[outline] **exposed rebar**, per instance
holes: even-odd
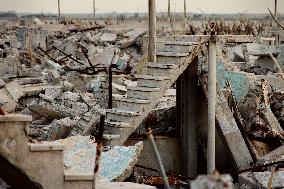
[[[171,189],[169,183],[167,175],[166,175],[164,167],[158,150],[153,134],[152,130],[150,126],[151,123],[154,118],[152,114],[150,114],[145,122],[145,129],[147,133],[148,138],[150,141],[155,154],[159,169],[161,175],[164,183],[165,188],[167,189]]]
[[[99,175],[99,166],[101,158],[102,151],[103,147],[103,136],[104,130],[105,116],[103,115],[101,115],[100,118],[99,130],[97,138],[95,138],[97,144],[96,155],[95,162],[94,177],[93,188],[95,189],[96,187],[96,183],[98,183]]]

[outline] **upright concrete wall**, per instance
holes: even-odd
[[[177,96],[177,101],[179,101],[177,108],[178,116],[180,126],[179,126],[181,134],[182,150],[182,160],[183,170],[184,174],[190,177],[194,177],[197,176],[198,170],[197,172],[198,167],[197,163],[198,159],[197,154],[198,149],[197,128],[197,108],[199,100],[197,90],[198,79],[197,75],[198,71],[198,59],[196,58],[189,66],[185,71],[180,77],[178,81],[179,82],[178,86],[179,96]]]

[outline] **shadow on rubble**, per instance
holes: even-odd
[[[11,163],[1,156],[0,157],[0,168],[1,166],[0,173],[0,178],[1,178],[10,186],[12,186],[8,189],[42,189],[42,187],[40,185],[33,182],[29,179],[27,175],[26,175],[20,170],[12,165]]]

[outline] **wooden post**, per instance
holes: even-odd
[[[94,19],[96,15],[96,7],[95,0],[93,0],[93,15]]]
[[[151,62],[156,62],[156,9],[155,0],[148,0],[149,8],[149,39],[148,56],[148,61]]]
[[[277,19],[276,15],[277,17],[277,4],[278,4],[277,0],[275,0],[275,13],[274,14]]]
[[[168,16],[170,19],[171,9],[171,0],[168,0]]]
[[[60,0],[58,0],[58,20],[60,20],[61,16],[60,4]]]
[[[186,30],[187,18],[187,6],[186,8],[187,5],[186,0],[184,0],[184,27]]]

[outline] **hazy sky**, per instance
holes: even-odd
[[[267,7],[273,8],[274,0],[187,0],[188,4],[188,12],[201,12],[203,11],[207,13],[237,13],[241,12],[246,13],[262,13],[267,12]],[[46,12],[53,13],[57,12],[57,0],[0,0],[0,11],[16,10],[18,12],[35,12],[33,13]],[[97,13],[108,12],[137,12],[137,10],[140,12],[147,12],[147,4],[148,0],[96,0],[97,8]],[[63,13],[91,13],[93,8],[92,4],[93,0],[61,0],[61,9]],[[172,0],[172,11],[183,11],[183,0]],[[156,0],[158,12],[167,10],[167,0]],[[278,0],[279,8],[279,13],[284,13],[284,0]]]

